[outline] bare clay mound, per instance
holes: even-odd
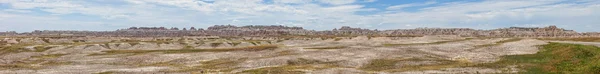
[[[101,73],[134,74],[151,74],[155,73],[182,74],[205,73],[216,73],[261,74],[273,73],[294,74],[303,74],[307,73],[320,74],[334,74],[338,73],[347,74],[381,73],[396,74],[433,73],[514,73],[520,70],[513,68],[488,68],[472,66],[471,65],[498,61],[501,56],[508,55],[535,54],[538,50],[537,45],[542,45],[548,42],[534,39],[508,38],[468,38],[456,36],[395,37],[375,37],[359,36],[357,37],[317,38],[291,39],[277,38],[229,39],[224,38],[214,39],[186,38],[163,38],[159,39],[143,38],[99,38],[91,40],[71,39],[49,39],[25,38],[18,41],[10,39],[13,44],[2,46],[3,51],[0,56],[0,74],[78,74]]]

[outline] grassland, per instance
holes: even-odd
[[[270,74],[274,73],[281,74],[305,74],[305,72],[303,71],[310,70],[320,70],[330,68],[340,67],[334,64],[338,61],[327,62],[316,60],[300,58],[299,58],[295,60],[288,60],[287,63],[288,65],[272,67],[261,68],[257,69],[243,71],[242,73],[257,74]]]
[[[522,40],[521,38],[510,38],[512,39],[503,40],[493,43],[495,44],[491,44],[479,45],[475,46],[475,49],[484,47],[495,46],[501,45],[505,43],[512,42],[514,42]]]
[[[466,39],[451,40],[446,41],[442,41],[427,43],[418,43],[404,44],[383,44],[383,46],[399,46],[414,45],[421,45],[436,44],[440,44],[454,42],[465,41],[475,39],[473,38],[464,38]]]
[[[579,38],[538,38],[541,40],[552,40],[567,41],[575,41],[590,42],[600,42],[600,37],[581,37]]]
[[[521,55],[517,55],[505,56],[499,61],[494,63],[474,65],[475,66],[493,68],[503,68],[509,66],[515,66],[516,64],[517,68],[525,69],[520,73],[527,74],[587,74],[591,74],[600,73],[600,48],[595,46],[585,45],[572,44],[558,43],[551,43],[546,45],[540,46],[543,48],[539,52],[535,54]]]
[[[437,70],[447,68],[459,67],[464,66],[470,65],[469,62],[457,61],[448,60],[440,59],[426,59],[414,58],[411,58],[407,59],[376,59],[369,61],[371,62],[358,69],[369,71],[379,71],[394,72],[413,71],[432,70]],[[435,63],[429,64],[409,65],[400,65],[398,64],[402,64],[402,62],[424,62],[426,61],[436,61]]]

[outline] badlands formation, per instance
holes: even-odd
[[[3,32],[0,42],[0,74],[89,74],[93,73],[106,74],[239,74],[370,74],[388,74],[459,73],[519,73],[530,71],[521,64],[515,63],[511,64],[493,65],[503,61],[505,56],[537,54],[541,50],[543,45],[555,45],[559,43],[565,43],[600,46],[598,42],[579,42],[558,39],[566,38],[597,37],[599,33],[580,33],[570,30],[564,30],[553,26],[542,28],[524,28],[516,27],[488,30],[478,30],[463,28],[446,29],[442,28],[428,28],[387,30],[381,31],[346,27],[325,31],[319,31],[305,30],[300,27],[266,26],[248,26],[240,27],[224,25],[208,27],[206,30],[193,28],[180,30],[176,28],[168,29],[161,27],[135,27],[113,31],[37,31],[25,33]],[[596,70],[594,65],[590,71],[599,71],[600,67]]]

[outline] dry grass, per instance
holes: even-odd
[[[342,38],[335,38],[334,41],[338,41],[342,40]]]
[[[423,37],[423,35],[373,35],[371,36],[366,36],[370,39],[373,37]]]
[[[38,52],[42,52],[50,49],[56,47],[54,46],[38,46],[34,47],[35,50],[33,51]]]
[[[22,52],[31,51],[26,49],[26,48],[23,47],[27,46],[29,45],[13,45],[11,46],[7,46],[1,47],[0,54],[0,55],[9,53]]]
[[[13,69],[36,69],[40,68],[36,66],[32,66],[31,64],[15,63],[17,64],[10,64],[0,65],[0,70]]]
[[[198,66],[189,67],[185,67],[175,70],[167,71],[170,72],[199,72],[201,71],[210,73],[225,72],[229,72],[235,69],[238,69],[238,67],[235,67],[235,66],[244,61],[248,59],[246,58],[233,59],[231,58],[228,58],[224,59],[219,59],[207,61],[201,62],[202,65]]]
[[[304,74],[306,73],[302,71],[298,71],[296,70],[295,72],[295,69],[307,68],[307,66],[283,66],[281,67],[270,67],[257,69],[251,70],[247,70],[242,72],[242,73],[249,74]]]
[[[50,40],[51,39],[43,38],[42,41],[44,41],[46,43],[51,43]]]
[[[276,45],[262,45],[258,46],[241,47],[237,48],[224,48],[206,49],[189,49],[171,50],[116,50],[102,51],[106,53],[100,54],[90,54],[90,56],[97,55],[103,55],[120,54],[130,54],[128,53],[139,54],[155,52],[159,52],[171,54],[176,53],[186,53],[203,52],[220,52],[237,51],[255,51],[268,50],[272,50],[278,48],[278,46]]]
[[[68,65],[73,63],[74,62],[62,61],[45,61],[47,62],[40,63],[40,65],[47,66],[53,66],[64,65]]]
[[[222,44],[224,43],[217,42],[215,43],[210,43],[210,46],[213,47],[217,47],[221,45]]]
[[[511,39],[503,40],[493,43],[495,44],[491,44],[479,45],[475,46],[475,49],[485,47],[496,46],[501,45],[505,43],[512,42],[514,42],[522,40],[521,38],[513,38]]]
[[[241,73],[258,74],[268,74],[272,73],[283,74],[305,74],[305,72],[303,71],[309,70],[313,70],[311,71],[338,67],[335,63],[337,63],[337,61],[330,62],[326,62],[317,60],[307,59],[301,58],[299,58],[295,60],[289,60],[287,61],[287,65],[274,67],[258,68],[260,69],[248,70],[244,71]]]
[[[129,45],[134,46],[140,44],[139,42],[128,42],[128,44],[131,44]]]
[[[105,71],[105,72],[93,73],[96,74],[113,74],[117,72],[114,71]]]
[[[469,65],[469,62],[455,61],[440,59],[428,59],[411,58],[407,59],[376,59],[372,60],[367,64],[360,68],[358,68],[363,70],[370,71],[382,71],[393,72],[412,71],[433,70],[437,70],[447,68],[459,67]],[[407,62],[409,61],[415,62],[434,61],[439,63],[431,64],[411,65],[398,65],[403,63],[400,62]]]
[[[43,69],[49,66],[53,66],[62,65],[72,64],[72,62],[64,61],[46,60],[27,60],[25,61],[17,62],[9,64],[0,64],[0,70],[4,70],[9,69],[7,70],[16,69],[23,69],[36,70]]]
[[[419,43],[405,44],[383,44],[383,46],[399,46],[414,45],[422,45],[437,44],[441,44],[453,42],[457,42],[471,40],[475,38],[464,38],[466,39],[452,40],[446,41],[442,41],[427,43]]]
[[[567,41],[576,41],[591,42],[600,42],[600,37],[582,37],[578,38],[539,38],[537,39],[544,40],[552,40]]]
[[[332,46],[328,47],[317,47],[303,48],[306,49],[313,49],[320,50],[333,49],[340,49],[347,48],[347,46]]]
[[[30,57],[33,58],[39,58],[43,59],[56,58],[66,55],[67,54],[49,54],[49,55],[35,56]]]
[[[231,46],[236,46],[242,43],[240,42],[230,42],[227,44],[233,45]]]

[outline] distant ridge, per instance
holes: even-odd
[[[193,36],[414,36],[437,35],[457,35],[467,37],[600,37],[600,33],[594,32],[581,33],[571,30],[566,30],[555,26],[541,27],[515,27],[503,28],[488,30],[479,30],[468,28],[427,28],[405,29],[381,30],[383,31],[348,27],[350,26],[344,26],[335,29],[322,31],[307,30],[300,27],[291,27],[279,25],[254,25],[244,26],[222,25],[217,25],[206,28],[208,29],[196,28],[192,27],[179,29],[180,28],[152,27],[132,27],[125,29],[121,29],[114,31],[74,31],[38,30],[26,33],[6,32],[0,32],[0,36],[85,36],[108,37],[170,37]]]

